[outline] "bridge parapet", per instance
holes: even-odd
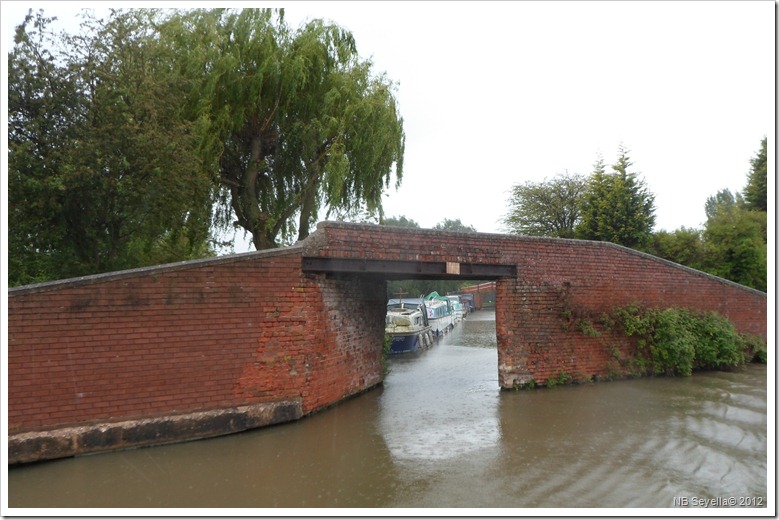
[[[320,222],[315,233],[305,242],[304,256],[318,257],[434,262],[456,262],[476,264],[506,264],[500,244],[501,235],[478,233],[465,233],[425,229],[332,222]]]
[[[104,436],[89,445],[107,449],[122,446],[121,424],[165,423],[165,442],[193,436],[192,417],[229,417],[230,430],[201,426],[199,435],[214,435],[259,424],[234,410],[254,410],[294,402],[297,410],[268,420],[285,420],[317,411],[382,382],[381,354],[386,308],[386,279],[409,277],[495,279],[499,384],[506,388],[530,380],[542,383],[560,371],[587,376],[604,374],[614,354],[605,342],[627,351],[632,347],[619,337],[593,338],[569,327],[570,316],[592,317],[635,302],[657,308],[676,306],[716,312],[730,319],[739,331],[767,337],[766,294],[648,255],[608,243],[324,222],[310,238],[290,248],[145,268],[11,289],[8,296],[8,424],[10,441],[32,438],[43,447],[15,461],[54,457],[45,446],[60,443],[62,432],[83,426]],[[151,432],[133,445],[160,443],[154,428],[135,429]],[[69,447],[75,454],[91,450],[83,443]]]
[[[531,379],[540,383],[562,371],[587,378],[603,376],[614,357],[613,350],[604,346],[607,342],[624,350],[633,348],[622,337],[593,338],[570,328],[571,316],[594,318],[634,303],[653,308],[681,307],[703,311],[713,311],[728,318],[740,332],[767,338],[767,298],[765,293],[625,247],[604,242],[478,233],[456,233],[444,231],[329,222],[317,225],[317,236],[304,249],[304,255],[332,258],[367,258],[386,262],[404,260],[511,266],[515,273],[483,279],[498,279],[496,312],[499,358],[499,379],[502,387],[508,387]]]

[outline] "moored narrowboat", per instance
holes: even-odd
[[[385,334],[391,338],[390,353],[397,353],[413,352],[429,348],[433,341],[433,334],[427,319],[425,305],[421,300],[416,304],[412,302],[405,302],[395,303],[390,299],[387,311],[385,325]]]

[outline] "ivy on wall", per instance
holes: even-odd
[[[693,370],[715,369],[720,370],[731,369],[753,360],[766,360],[765,342],[761,338],[739,334],[728,319],[714,312],[703,312],[677,307],[662,309],[652,309],[633,304],[614,310],[616,323],[627,336],[638,338],[638,350],[637,357],[642,359],[647,372],[656,375],[674,375],[689,376]]]
[[[675,306],[663,309],[649,308],[636,303],[623,307],[618,307],[596,319],[584,316],[569,306],[567,298],[563,297],[564,303],[561,315],[564,330],[578,332],[590,338],[601,338],[602,345],[610,350],[613,359],[604,378],[608,380],[628,376],[636,377],[653,375],[690,376],[694,370],[729,370],[749,362],[767,363],[767,352],[765,340],[757,336],[739,333],[728,319],[715,312],[705,312]],[[617,334],[636,339],[636,351],[634,355],[628,355],[604,338],[605,333]],[[572,381],[555,380],[549,387]]]

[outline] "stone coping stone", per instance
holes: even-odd
[[[219,436],[296,420],[302,417],[302,399],[280,401],[151,418],[65,427],[53,430],[28,432],[9,435],[8,446],[8,464],[13,465],[93,453],[181,442]]]

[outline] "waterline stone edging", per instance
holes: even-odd
[[[16,464],[74,456],[79,454],[100,452],[144,446],[152,446],[213,437],[296,420],[302,417],[302,403],[300,399],[289,400],[161,417],[67,427],[54,430],[22,433],[8,436],[8,464]]]

